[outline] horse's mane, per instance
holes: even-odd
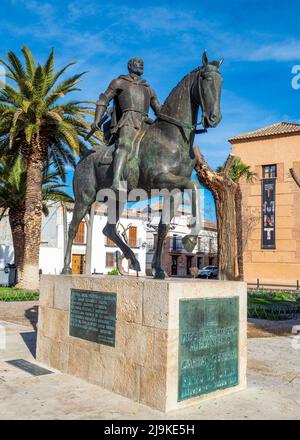
[[[162,107],[163,111],[171,102],[174,96],[176,96],[176,93],[193,74],[204,71],[206,67],[202,66],[201,66],[196,68],[184,76],[180,82],[172,89],[165,101]],[[219,66],[219,62],[217,61],[210,61],[207,66],[213,67],[213,70],[218,70]]]
[[[197,73],[204,69],[203,66],[202,66],[195,68],[195,69],[184,76],[177,85],[173,88],[164,102],[164,103],[162,106],[162,110],[171,103],[171,101],[178,91],[186,82],[194,73]]]

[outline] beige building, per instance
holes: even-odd
[[[290,168],[300,175],[300,124],[280,122],[255,131],[236,136],[228,141],[232,144],[233,153],[240,158],[245,164],[250,165],[252,170],[257,173],[257,179],[253,184],[241,183],[243,198],[243,221],[245,233],[244,242],[244,259],[245,281],[255,284],[258,278],[261,283],[290,284],[295,285],[300,278],[300,188],[292,176]]]

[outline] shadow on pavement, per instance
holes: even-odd
[[[37,332],[35,331],[31,331],[33,332],[28,332],[20,333],[21,336],[23,340],[33,357],[36,358],[36,350],[37,336]]]

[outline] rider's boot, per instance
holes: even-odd
[[[119,148],[115,157],[114,170],[114,177],[112,185],[111,189],[112,188],[115,192],[124,190],[126,189],[121,185],[121,180],[124,167],[125,163],[126,163],[127,153],[125,149]]]

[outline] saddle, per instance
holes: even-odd
[[[102,146],[101,148],[97,149],[98,160],[97,161],[99,165],[103,164],[104,165],[108,165],[112,163],[113,161],[114,153],[116,148],[115,144],[113,144],[109,146]]]
[[[110,125],[111,121],[108,121],[103,127],[104,138],[106,142],[106,146],[96,151],[99,156],[98,163],[101,164],[108,165],[112,163],[114,158],[114,154],[116,150],[117,146],[116,147],[115,137],[111,135],[110,130]],[[139,131],[134,139],[132,144],[131,151],[128,156],[127,161],[127,165],[133,159],[138,159],[140,143],[145,133],[150,126],[154,122],[149,118],[145,122],[144,127]]]

